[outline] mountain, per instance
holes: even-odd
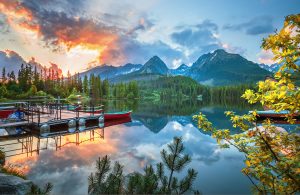
[[[184,64],[180,65],[177,69],[171,69],[170,72],[171,74],[176,75],[184,75],[190,67]]]
[[[132,72],[134,72],[140,69],[143,66],[140,64],[133,64],[129,63],[122,66],[117,67],[109,65],[104,64],[100,66],[98,66],[84,72],[80,73],[81,78],[82,77],[85,75],[89,76],[92,74],[96,75],[101,77],[101,79],[110,79],[120,75],[128,74]]]
[[[168,69],[167,65],[157,56],[154,56],[143,65],[126,64],[126,65],[119,67],[104,65],[94,68],[81,74],[81,75],[94,73],[96,75],[100,75],[102,79],[105,78],[109,79],[112,83],[126,82],[134,80],[141,81],[148,81],[157,79],[164,76],[180,75],[192,78],[201,84],[217,86],[222,85],[229,85],[256,82],[265,78],[265,76],[272,74],[272,73],[260,67],[259,64],[249,61],[238,54],[228,53],[222,49],[218,49],[213,52],[202,55],[195,61],[191,67],[183,64],[176,69]]]
[[[31,65],[33,71],[36,67],[37,72],[40,72],[41,70],[46,71],[52,70],[58,74],[60,76],[62,75],[62,71],[59,65],[49,62],[49,65],[47,66],[42,65],[41,63],[37,62],[35,58],[33,57],[26,61],[25,59],[16,52],[11,50],[6,50],[4,51],[0,51],[0,66],[1,76],[2,78],[2,73],[4,68],[5,69],[6,76],[7,74],[12,72],[12,70],[17,78],[18,76],[18,72],[21,68],[22,63],[24,67]]]
[[[169,70],[166,64],[157,56],[153,56],[152,58],[148,60],[138,72],[139,74],[144,73],[158,74],[163,75],[167,75],[169,72]]]
[[[110,79],[110,81],[114,83],[123,82],[128,82],[133,80],[142,81],[146,81],[158,79],[159,77],[168,75],[170,72],[166,64],[157,56],[154,56],[146,62],[140,69],[134,72],[132,72],[128,74],[119,75]]]
[[[282,65],[283,64],[274,63],[276,64],[269,65],[263,64],[259,64],[260,67],[270,72],[274,72],[273,73],[277,72]]]
[[[222,49],[218,49],[211,53],[205,54],[199,57],[197,60],[186,73],[185,76],[190,77],[203,84],[212,85],[226,85],[235,84],[256,82],[259,80],[263,80],[265,76],[270,75],[270,72],[262,68],[257,64],[247,60],[238,54],[234,54],[228,53]]]

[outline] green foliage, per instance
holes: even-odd
[[[88,79],[87,75],[84,76],[83,85],[83,93],[87,95],[89,94],[88,87]]]
[[[29,94],[30,95],[34,95],[32,96],[36,95],[37,91],[37,89],[35,85],[31,85],[31,86],[28,92]]]
[[[234,127],[242,129],[245,133],[230,135],[230,130],[226,129],[218,129],[213,126],[202,113],[193,117],[198,121],[198,127],[213,134],[211,135],[216,138],[221,147],[228,147],[232,145],[245,155],[245,167],[241,170],[251,181],[256,191],[261,194],[294,194],[300,191],[300,157],[299,153],[300,141],[299,133],[295,132],[289,133],[278,128],[268,118],[260,127],[256,122],[257,112],[255,111],[241,116],[229,111],[224,113],[229,117]],[[296,121],[292,116],[299,114],[300,106],[300,89],[296,82],[300,71],[299,65],[296,64],[300,56],[299,43],[300,45],[300,14],[285,17],[286,18],[283,29],[263,40],[263,48],[272,50],[275,59],[284,64],[275,75],[275,79],[269,79],[259,82],[256,90],[250,89],[246,90],[243,96],[250,104],[259,103],[268,108],[277,111],[288,110],[287,121],[292,124]]]
[[[5,85],[1,85],[0,88],[0,98],[2,98],[7,97],[8,93],[8,91]]]
[[[38,91],[36,94],[36,96],[47,96],[47,93],[43,91]]]
[[[111,167],[111,162],[107,155],[106,156],[101,159],[101,158],[98,159],[96,163],[97,172],[94,174],[92,173],[89,177],[89,182],[88,193],[91,194],[118,194],[122,193],[122,183],[124,179],[123,178],[123,167],[117,162],[115,162],[114,166],[111,172],[110,173]]]
[[[27,194],[30,195],[49,195],[52,190],[53,186],[51,183],[47,183],[43,188],[41,188],[38,186],[34,184],[32,185],[29,193]]]
[[[191,160],[189,156],[182,154],[184,150],[184,147],[182,143],[182,138],[175,137],[172,143],[168,145],[169,151],[163,150],[161,154],[164,163],[158,163],[155,170],[152,165],[147,165],[145,168],[143,173],[134,172],[126,176],[123,175],[123,167],[117,162],[115,162],[114,166],[111,170],[111,162],[107,155],[97,160],[96,165],[97,171],[89,176],[89,184],[88,193],[91,194],[176,194],[183,194],[192,191],[192,184],[198,173],[193,169],[189,169],[187,174],[184,178],[180,180],[174,176],[173,176],[175,172],[180,172]],[[166,174],[165,168],[169,171]]]
[[[175,99],[179,101],[183,101],[189,99],[196,100],[200,96],[202,97],[203,101],[210,102],[217,104],[225,104],[229,102],[241,102],[245,104],[247,102],[240,97],[246,89],[253,89],[255,88],[253,84],[245,84],[233,86],[227,86],[211,87],[202,85],[198,83],[194,80],[190,78],[183,76],[166,76],[164,77],[159,77],[158,79],[145,82],[139,82],[140,93],[143,99],[147,99],[155,101],[169,101]]]
[[[115,84],[111,86],[112,96],[118,99],[130,99],[139,98],[139,89],[138,85],[136,81],[132,81],[128,83],[121,83]]]
[[[194,80],[190,78],[182,76],[164,76],[154,80],[141,82],[139,84],[140,89],[142,89],[141,96],[146,99],[157,94],[159,94],[160,100],[173,99],[180,99],[180,100],[189,98],[193,98],[195,99],[198,95],[202,94],[205,99],[209,99],[209,88],[205,86],[199,84]]]
[[[28,98],[28,97],[37,95],[37,89],[35,85],[31,85],[31,87],[29,89],[26,93],[22,93],[17,95],[17,98]]]

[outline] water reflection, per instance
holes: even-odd
[[[92,139],[89,131],[73,134],[66,135],[56,139],[52,138],[40,142],[41,147],[47,146],[46,150],[40,150],[38,154],[13,156],[8,158],[6,162],[19,166],[27,174],[30,179],[39,184],[44,184],[51,181],[54,185],[53,194],[87,194],[87,179],[90,173],[95,171],[94,165],[97,158],[104,155],[108,154],[113,161],[120,161],[124,166],[125,172],[142,171],[146,164],[153,164],[161,161],[160,152],[167,144],[171,142],[174,136],[182,136],[186,151],[192,156],[192,163],[189,165],[198,171],[198,176],[195,182],[195,188],[206,194],[246,194],[250,192],[250,184],[240,171],[243,165],[243,158],[235,149],[220,150],[215,141],[210,135],[198,130],[192,120],[192,115],[200,111],[207,115],[209,119],[219,126],[225,127],[230,126],[223,113],[227,108],[219,106],[211,106],[197,105],[197,103],[190,103],[179,105],[166,105],[154,103],[147,103],[143,102],[132,104],[107,102],[107,109],[114,110],[120,109],[125,110],[133,109],[132,122],[124,124],[106,127],[103,132],[103,137],[99,136]],[[248,112],[246,110],[236,108],[237,112]],[[176,108],[178,111],[176,115]]]

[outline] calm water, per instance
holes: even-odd
[[[132,122],[111,127],[105,128],[103,132],[100,130],[95,130],[94,139],[91,139],[91,131],[61,137],[62,140],[50,138],[40,140],[40,148],[39,155],[35,152],[12,156],[7,158],[7,163],[18,167],[34,182],[41,185],[47,182],[53,183],[54,187],[52,194],[87,194],[87,179],[91,172],[95,171],[95,162],[98,157],[108,154],[113,161],[118,161],[125,166],[125,172],[142,171],[145,165],[160,162],[160,152],[167,144],[171,142],[174,136],[182,136],[186,151],[192,157],[192,161],[187,168],[192,167],[198,171],[198,176],[194,184],[194,188],[199,190],[205,194],[249,194],[251,185],[245,176],[240,171],[243,166],[243,156],[234,149],[226,149],[220,150],[215,141],[210,135],[196,128],[192,120],[192,115],[202,111],[217,127],[229,128],[230,124],[223,114],[225,110],[232,110],[242,113],[249,110],[235,107],[216,106],[206,105],[200,102],[163,103],[159,102],[127,102],[116,101],[112,102],[105,102],[106,110],[118,110],[133,109]],[[33,148],[36,147],[37,141],[34,137],[33,142]],[[177,176],[182,177],[185,170]],[[13,147],[21,147],[19,142],[19,146],[10,146]],[[59,145],[63,147],[55,147]]]

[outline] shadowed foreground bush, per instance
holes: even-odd
[[[88,193],[93,195],[98,194],[182,194],[188,192],[200,193],[192,189],[192,185],[198,173],[193,169],[188,169],[187,174],[184,178],[180,180],[174,176],[174,173],[179,172],[191,161],[190,155],[184,154],[183,155],[184,147],[182,143],[182,138],[175,137],[172,143],[168,144],[168,150],[161,150],[161,157],[163,161],[156,165],[156,169],[151,165],[146,166],[143,173],[134,172],[128,175],[124,176],[123,171],[123,167],[119,162],[115,162],[113,167],[111,167],[111,161],[107,155],[102,158],[99,158],[96,163],[96,172],[91,174],[89,177],[89,182]]]

